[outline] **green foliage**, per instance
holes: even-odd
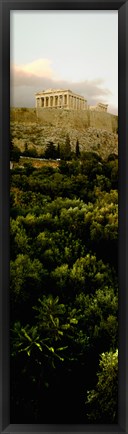
[[[11,170],[10,177],[11,181],[10,208],[11,217],[10,222],[10,289],[11,311],[11,343],[13,383],[11,387],[13,415],[14,419],[18,421],[18,414],[24,407],[25,420],[29,424],[33,412],[33,423],[42,422],[42,407],[48,418],[50,406],[54,421],[58,410],[61,415],[63,407],[68,419],[68,410],[72,401],[76,423],[100,422],[107,423],[108,414],[110,423],[116,420],[116,412],[114,408],[115,390],[111,383],[109,399],[111,403],[111,411],[105,400],[105,390],[101,391],[103,384],[108,390],[107,375],[114,379],[107,354],[114,354],[118,344],[118,287],[117,270],[118,260],[117,256],[118,246],[118,194],[117,190],[118,166],[116,157],[103,160],[95,153],[84,153],[77,158],[70,155],[70,139],[68,135],[65,141],[56,152],[64,151],[63,160],[59,161],[57,168],[46,165],[38,170],[28,163],[24,167]],[[97,387],[96,382],[99,359],[101,353],[105,354],[104,362],[105,370],[100,364],[100,372]],[[47,147],[47,152],[55,150],[53,143]],[[85,409],[84,395],[88,395],[88,402]],[[56,389],[57,401],[53,398]],[[66,393],[66,402],[62,400]],[[28,390],[24,397],[24,389]],[[106,370],[106,377],[102,377]],[[99,410],[99,403],[103,411]],[[48,158],[53,158],[50,153]],[[96,404],[96,414],[94,410]]]
[[[90,338],[90,344],[98,347],[100,351],[106,350],[105,351],[109,349],[109,347],[114,348],[118,343],[118,334],[117,313],[118,309],[117,296],[114,292],[113,288],[106,286],[102,289],[97,289],[94,294],[95,295],[89,294],[81,293],[76,296],[75,306],[80,308],[82,316],[83,314],[82,325],[86,330],[87,333]]]
[[[18,162],[20,158],[20,153],[21,155],[20,148],[19,150],[18,146],[14,145],[16,146],[11,146],[10,153],[10,160],[13,161]]]
[[[34,353],[37,349],[42,352],[42,357],[51,357],[51,362],[53,367],[55,367],[55,360],[53,364],[54,357],[55,359],[59,359],[60,362],[64,362],[65,358],[65,350],[69,349],[66,352],[66,359],[70,360],[73,339],[74,339],[75,330],[78,323],[77,313],[76,309],[72,309],[59,302],[59,297],[54,298],[51,295],[47,296],[42,296],[42,298],[38,300],[38,305],[32,308],[36,313],[36,325],[31,327],[27,323],[27,325],[23,327],[20,322],[16,322],[12,330],[12,355],[15,356],[19,353],[24,352],[29,356],[34,357]],[[65,341],[66,341],[68,345],[65,345]],[[68,348],[70,343],[70,349]]]
[[[27,142],[25,145],[25,149],[23,153],[22,154],[27,157],[31,157],[35,158],[39,156],[38,155],[37,151],[35,147],[28,148]]]
[[[59,157],[60,159],[60,145],[58,143],[57,148],[57,155],[56,153],[58,159]]]
[[[24,165],[24,166],[26,170],[26,176],[29,176],[32,172],[33,174],[33,169],[34,171],[32,163],[28,161],[29,162],[25,162]]]
[[[77,138],[76,147],[76,157],[78,158],[80,155],[79,140]]]
[[[95,389],[87,392],[88,415],[89,421],[92,423],[118,423],[118,349],[114,352],[112,351],[101,354],[100,362],[99,364],[100,370],[97,375],[98,381]]]
[[[25,301],[30,299],[30,294],[30,290],[35,289],[36,286],[36,292],[41,287],[41,283],[43,275],[45,275],[45,271],[43,269],[42,265],[39,260],[35,258],[33,261],[31,260],[27,254],[18,254],[15,260],[16,261],[10,261],[10,283],[11,297],[13,301],[22,303]],[[30,300],[30,305],[31,303],[32,300]]]
[[[57,151],[55,146],[53,142],[51,140],[47,145],[46,149],[44,154],[45,158],[50,159],[55,159],[57,156]]]
[[[69,134],[67,134],[65,139],[65,143],[62,145],[61,146],[60,152],[60,156],[62,160],[70,160],[71,156],[71,147]]]
[[[83,291],[84,289],[85,293],[89,293],[93,294],[97,288],[103,288],[106,284],[110,285],[114,280],[114,273],[110,268],[108,264],[104,264],[102,260],[98,261],[95,255],[90,255],[89,253],[83,258],[81,257],[77,259],[75,263],[74,263],[70,273],[70,277],[73,283],[73,288],[79,288],[79,291]],[[116,284],[116,278],[114,283]]]
[[[42,346],[40,345],[38,331],[37,325],[30,328],[28,324],[24,327],[21,326],[20,322],[16,322],[14,325],[12,332],[12,357],[17,356],[18,353],[25,352],[29,357],[31,354],[31,352],[35,349],[35,345],[39,350],[40,351],[42,351]]]

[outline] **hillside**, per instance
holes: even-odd
[[[94,116],[93,113],[87,123],[88,112],[86,115],[79,112],[49,110],[43,111],[43,115],[42,119],[37,118],[36,111],[35,109],[19,108],[13,108],[10,112],[10,124],[13,143],[19,147],[23,151],[27,142],[28,148],[35,148],[39,153],[45,149],[46,145],[49,141],[53,141],[54,144],[60,144],[60,146],[64,143],[67,132],[69,134],[72,150],[75,150],[76,142],[77,138],[79,141],[80,151],[96,151],[101,157],[106,158],[111,153],[118,154],[118,137],[116,125],[117,121],[116,117],[107,113],[105,118],[106,120],[106,127],[102,128],[102,123],[103,113],[98,113],[97,118],[97,126],[93,120]],[[104,121],[103,125],[105,125]]]

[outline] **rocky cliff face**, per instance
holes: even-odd
[[[10,118],[11,131],[14,144],[18,146],[23,152],[26,142],[29,148],[34,147],[39,152],[43,151],[49,141],[53,141],[56,146],[59,142],[60,146],[64,143],[67,132],[69,134],[72,150],[75,150],[76,141],[78,138],[81,151],[95,151],[104,158],[108,156],[111,153],[118,154],[118,145],[117,122],[117,117],[108,113],[101,113],[97,112],[96,117],[92,111],[92,115],[84,112],[81,115],[81,112],[58,110],[43,110],[42,117],[37,117],[35,109],[13,109],[12,108]]]
[[[79,130],[85,129],[91,127],[97,128],[100,129],[104,129],[111,132],[116,133],[118,128],[118,117],[109,113],[105,112],[86,110],[70,110],[50,108],[45,109],[39,108],[36,110],[37,118],[39,119],[44,123],[48,123],[55,126],[56,125],[61,127],[65,127],[65,125],[71,127],[75,127]]]

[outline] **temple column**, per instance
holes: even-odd
[[[44,98],[42,96],[40,104],[42,108],[43,106],[44,108]]]
[[[70,97],[68,93],[66,94],[67,96],[67,108],[71,107],[70,106]]]
[[[59,106],[62,107],[62,94],[60,94],[58,98],[59,98]]]
[[[58,95],[55,95],[55,107],[58,107]]]
[[[53,107],[53,96],[50,96],[50,107]]]
[[[71,95],[69,95],[69,107],[71,110]]]

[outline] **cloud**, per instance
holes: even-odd
[[[74,92],[80,94],[86,98],[89,105],[96,105],[99,101],[107,104],[110,99],[112,94],[110,90],[104,86],[104,81],[100,77],[94,80],[87,80],[79,82],[73,82],[60,79],[55,72],[52,67],[52,62],[48,59],[38,59],[32,62],[25,65],[18,66],[16,65],[12,65],[10,71],[10,86],[11,106],[20,107],[35,107],[35,93],[44,89],[51,88],[59,88],[70,89]],[[115,113],[117,109],[113,107]]]
[[[19,66],[17,65],[12,66],[12,72],[15,78],[19,76],[21,77],[23,74],[24,78],[25,76],[29,78],[34,76],[41,77],[41,78],[44,77],[56,79],[57,78],[52,67],[52,61],[49,59],[45,58],[41,58],[36,60],[35,60],[32,62],[25,64]]]
[[[33,74],[38,76],[39,77],[43,77],[41,76],[48,77],[52,77],[52,73],[51,62],[49,59],[39,59],[25,65],[22,65],[20,69],[21,69],[25,72],[29,74]]]

